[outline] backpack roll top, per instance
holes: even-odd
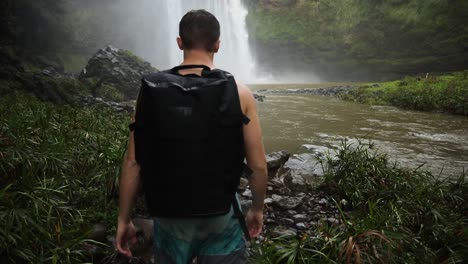
[[[147,205],[151,215],[161,217],[180,217],[217,215],[227,213],[230,209],[232,198],[238,186],[245,156],[242,129],[243,123],[237,86],[231,74],[220,70],[211,70],[204,68],[201,76],[191,75],[183,76],[172,70],[152,74],[144,76],[137,103],[135,129],[134,131],[136,158],[140,168]]]

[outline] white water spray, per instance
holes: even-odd
[[[245,21],[248,11],[240,0],[137,0],[126,6],[131,10],[125,10],[133,17],[126,21],[122,21],[123,34],[130,34],[133,51],[159,69],[167,69],[178,65],[182,62],[183,56],[176,43],[179,29],[178,25],[183,15],[187,12],[194,9],[205,9],[215,15],[221,24],[221,45],[220,50],[215,56],[215,65],[234,74],[238,80],[245,82],[251,82],[255,80],[255,64],[249,47],[248,34]]]

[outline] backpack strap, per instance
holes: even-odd
[[[191,69],[202,68],[202,75],[203,77],[203,72],[208,71],[208,72],[212,70],[207,66],[205,65],[189,64],[191,65],[183,65],[177,66],[169,70],[169,72],[175,74],[179,74],[178,72],[181,70]]]

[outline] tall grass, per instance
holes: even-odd
[[[50,263],[75,263],[90,259],[85,255],[83,244],[91,242],[86,239],[87,232],[93,224],[99,221],[111,223],[116,219],[116,206],[109,199],[126,144],[128,116],[114,113],[106,109],[60,106],[42,102],[31,96],[16,91],[0,97],[0,260],[9,262]]]
[[[468,259],[468,185],[464,174],[455,182],[433,176],[430,172],[419,169],[406,169],[390,161],[387,156],[376,151],[374,145],[361,142],[355,146],[344,140],[335,157],[328,157],[322,160],[325,171],[325,181],[322,187],[327,189],[333,196],[342,213],[343,224],[339,226],[330,226],[324,223],[312,227],[309,233],[298,238],[294,237],[274,239],[270,240],[253,250],[252,260],[256,263],[466,263]]]
[[[444,76],[428,76],[423,78],[407,77],[399,81],[389,82],[380,84],[380,87],[369,87],[365,86],[351,92],[343,96],[343,99],[362,103],[375,104],[384,104],[391,105],[403,108],[424,111],[436,111],[462,115],[468,115],[468,71],[459,72]]]

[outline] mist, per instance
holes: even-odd
[[[215,15],[221,24],[220,50],[215,56],[215,65],[234,74],[239,81],[246,83],[295,83],[320,82],[319,78],[307,68],[290,70],[294,68],[287,64],[277,65],[278,69],[272,73],[270,67],[263,67],[258,64],[256,56],[257,50],[254,39],[248,35],[254,31],[247,28],[246,19],[249,11],[241,0],[194,0],[160,1],[144,0],[128,1],[121,0],[113,2],[104,1],[100,4],[80,3],[72,3],[67,7],[71,12],[78,7],[87,10],[89,20],[81,22],[88,31],[93,31],[100,46],[111,45],[131,51],[160,70],[169,69],[181,63],[183,59],[183,53],[178,47],[176,41],[178,34],[178,24],[183,15],[187,12],[194,9],[205,9]],[[83,41],[81,34],[76,34],[79,41]],[[83,16],[83,11],[77,17]]]

